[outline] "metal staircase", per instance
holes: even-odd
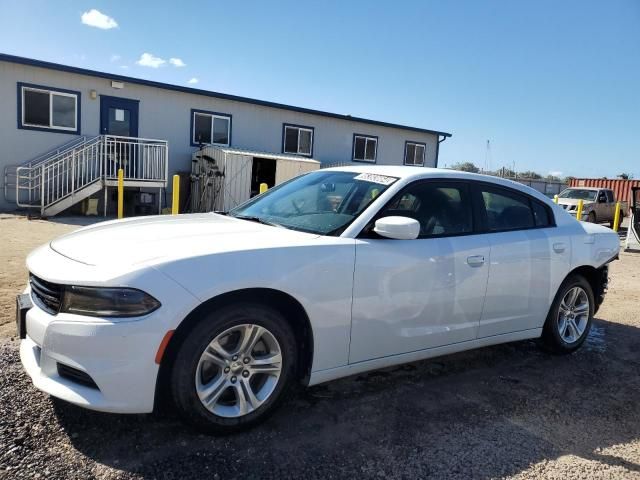
[[[38,209],[43,217],[55,215],[96,193],[106,186],[116,186],[119,168],[124,171],[124,185],[139,187],[166,187],[168,172],[168,142],[163,140],[107,135],[99,135],[94,137],[81,137],[39,156],[23,165],[5,167],[4,191],[5,199],[9,202],[15,203],[18,207]]]

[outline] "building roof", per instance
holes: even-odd
[[[0,61],[38,67],[48,69],[131,83],[169,90],[240,102],[303,113],[316,115],[373,125],[441,135],[445,137],[451,137],[451,133],[397,124],[334,113],[294,106],[211,91],[187,87],[103,72],[38,60],[0,53]]]
[[[286,160],[298,162],[320,164],[319,161],[312,158],[302,157],[296,155],[281,153],[283,154],[278,154],[271,152],[266,152],[243,149],[228,147],[221,147],[212,145],[210,146],[204,146],[202,150],[195,152],[195,156],[201,153],[206,154],[207,149],[213,149],[232,154],[263,158],[278,160]]]

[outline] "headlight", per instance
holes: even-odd
[[[130,288],[110,288],[67,286],[64,291],[60,312],[99,317],[134,317],[146,315],[160,307],[160,302],[143,291]]]

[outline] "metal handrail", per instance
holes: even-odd
[[[35,168],[44,163],[47,163],[55,159],[63,157],[67,155],[73,154],[74,150],[78,148],[82,148],[85,143],[95,140],[98,137],[88,137],[84,136],[82,141],[74,144],[63,150],[57,152],[48,157],[44,158],[36,163],[29,163],[20,166],[28,166],[32,168]]]
[[[168,140],[158,139],[154,139],[139,137],[132,137],[112,135],[100,135],[99,137],[111,138],[116,139],[120,139],[128,141],[142,141],[158,143],[168,144]]]
[[[67,142],[49,151],[39,155],[35,157],[27,162],[16,166],[29,166],[34,167],[53,156],[57,155],[62,154],[73,148],[79,144],[83,143],[87,140],[87,136],[82,136],[74,138]]]
[[[80,143],[56,153],[36,164],[27,164],[16,167],[16,205],[23,207],[39,206],[44,214],[46,208],[97,181],[116,178],[118,169],[123,168],[126,180],[149,181],[166,183],[168,176],[168,142],[164,140],[108,135],[99,135],[85,140]]]
[[[55,148],[37,156],[26,162],[19,164],[8,165],[4,167],[4,177],[3,194],[5,201],[10,202],[8,194],[11,187],[16,187],[16,184],[12,184],[9,180],[10,177],[16,177],[15,182],[19,182],[19,177],[18,170],[22,170],[25,168],[34,168],[43,163],[49,161],[54,158],[67,154],[79,145],[87,141],[87,136],[82,136],[73,139]],[[16,197],[16,203],[21,207],[20,203]]]

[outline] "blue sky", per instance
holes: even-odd
[[[188,86],[189,79],[201,88],[450,132],[454,135],[441,146],[441,166],[464,161],[485,165],[486,139],[491,139],[490,168],[513,165],[518,169],[578,176],[612,176],[625,171],[640,179],[640,0],[586,1],[394,1],[251,2],[187,1],[19,1],[0,0],[0,52]],[[83,24],[80,17],[94,9],[110,17],[117,27],[105,29]],[[112,21],[93,14],[87,22],[112,27]],[[147,64],[165,60],[158,68],[136,64],[146,52]]]

